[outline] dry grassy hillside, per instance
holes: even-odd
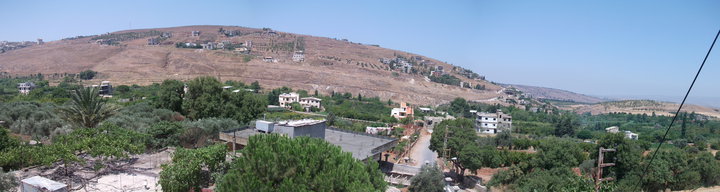
[[[521,91],[527,95],[535,98],[548,99],[577,102],[582,103],[597,103],[605,101],[605,100],[598,98],[581,94],[559,89],[542,87],[522,85],[508,85],[516,88]]]
[[[627,100],[625,101],[620,101],[606,102],[590,105],[577,105],[569,106],[565,109],[573,110],[579,113],[584,113],[589,112],[593,114],[599,114],[613,112],[623,112],[635,114],[646,114],[650,115],[654,112],[658,115],[671,115],[676,111],[680,104],[674,103],[662,102],[646,100]],[[682,111],[689,112],[695,112],[703,115],[720,118],[720,110],[712,108],[697,105],[685,104],[683,107]]]
[[[327,94],[332,91],[358,93],[368,96],[420,104],[438,104],[447,102],[456,97],[463,97],[470,100],[484,100],[500,96],[500,87],[483,80],[470,79],[460,75],[460,69],[433,59],[420,56],[425,65],[413,66],[421,70],[433,69],[437,65],[443,66],[446,71],[466,82],[485,85],[484,91],[428,82],[420,75],[399,72],[380,62],[380,58],[394,58],[398,56],[413,58],[419,55],[341,40],[248,28],[224,26],[187,26],[183,27],[121,31],[97,36],[55,41],[40,45],[7,52],[0,55],[0,71],[12,74],[52,74],[75,73],[88,69],[100,72],[100,76],[93,81],[109,80],[116,84],[149,84],[167,79],[187,80],[199,76],[210,75],[224,80],[240,80],[246,82],[258,81],[266,88],[286,86],[298,89],[315,90]],[[211,50],[176,48],[175,43],[180,42],[203,43],[224,41],[235,44],[252,42],[252,49],[250,55],[237,53],[230,50]],[[160,45],[148,45],[148,38],[158,38],[162,32],[170,32],[173,36],[159,40]],[[293,62],[291,58],[295,50],[304,50],[305,62]],[[97,42],[117,38],[114,45],[102,45]],[[227,36],[219,32],[220,27],[237,36]],[[262,57],[273,57],[278,62],[264,62]],[[200,36],[192,36],[190,31],[200,31]]]

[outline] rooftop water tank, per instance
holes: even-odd
[[[272,122],[260,120],[257,120],[256,123],[256,127],[255,125],[256,130],[261,131],[267,133],[272,133],[274,130],[274,123]]]

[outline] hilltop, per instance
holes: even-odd
[[[607,100],[595,97],[563,90],[559,89],[543,87],[523,85],[518,85],[514,84],[512,85],[505,85],[508,87],[513,87],[524,93],[529,96],[540,99],[545,99],[567,101],[571,101],[575,102],[582,103],[592,104],[606,101]]]
[[[624,100],[620,101],[614,101],[602,102],[594,104],[580,104],[560,106],[561,109],[572,110],[579,113],[603,114],[613,112],[620,112],[634,114],[645,114],[650,115],[654,113],[658,115],[672,116],[679,106],[680,105],[676,103],[648,100]],[[689,104],[684,104],[682,111],[690,113],[691,112],[711,117],[720,118],[720,110],[714,108]]]
[[[468,70],[417,54],[383,48],[377,45],[368,45],[342,40],[281,32],[270,29],[259,29],[231,26],[185,26],[180,27],[128,30],[90,36],[79,36],[0,53],[0,71],[7,75],[27,75],[41,73],[46,77],[58,81],[66,74],[74,74],[84,70],[99,71],[99,76],[89,83],[108,79],[114,84],[131,84],[146,85],[160,82],[165,79],[187,80],[199,76],[213,76],[223,80],[239,80],[247,83],[257,81],[267,88],[286,86],[296,89],[317,90],[325,95],[334,92],[349,92],[369,97],[377,97],[423,105],[433,105],[448,102],[457,96],[472,100],[484,100],[502,96],[501,87],[487,81],[481,76]],[[425,77],[442,67],[444,73],[456,77],[447,82],[469,84],[472,88],[462,88],[458,86],[431,82]],[[300,62],[292,61],[293,54],[302,51],[305,60]],[[202,48],[202,44],[209,44],[217,49],[211,50]],[[479,85],[485,90],[473,89]],[[193,31],[200,31],[194,36]]]

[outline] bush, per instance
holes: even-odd
[[[445,184],[443,180],[444,176],[442,172],[439,168],[435,166],[423,165],[421,168],[421,172],[411,178],[411,184],[408,189],[409,191],[414,192],[431,192],[442,191]]]
[[[11,173],[5,173],[2,168],[1,166],[0,169],[0,191],[6,191],[10,192],[11,191],[15,191],[17,186],[19,183],[17,178]]]
[[[213,173],[220,172],[220,173],[224,172],[223,169],[227,147],[223,143],[211,146],[198,149],[188,149],[178,148],[178,151],[173,155],[171,164],[166,164],[162,165],[163,170],[160,173],[160,178],[159,183],[164,191],[172,191],[185,192],[193,189],[196,191],[203,187],[207,187],[209,183],[218,178],[212,178],[211,175],[218,175]]]
[[[164,121],[159,122],[153,125],[147,130],[147,134],[152,138],[148,140],[148,147],[152,149],[158,149],[169,146],[179,146],[179,137],[182,132],[183,134],[184,128],[179,123]]]
[[[592,132],[591,132],[588,130],[582,130],[577,133],[577,137],[580,139],[591,139],[593,137]]]
[[[96,76],[97,72],[91,70],[88,70],[80,72],[79,77],[84,80],[88,80],[92,79]]]
[[[39,137],[43,137],[50,136],[53,131],[58,128],[63,126],[65,123],[58,116],[55,112],[56,108],[53,104],[49,104],[32,102],[14,102],[12,103],[4,103],[0,104],[0,121],[6,121],[5,125],[14,132],[17,133]]]
[[[492,178],[488,183],[489,186],[498,187],[502,185],[507,185],[513,183],[524,175],[523,171],[518,167],[514,165],[511,165],[509,169],[505,170],[501,170],[496,173],[492,176]]]
[[[716,141],[712,143],[711,144],[711,149],[716,150],[720,150],[720,141]]]
[[[383,176],[375,161],[369,159],[367,164],[353,158],[351,154],[343,151],[337,146],[328,143],[322,140],[307,137],[289,138],[275,134],[250,136],[248,144],[242,151],[242,156],[236,158],[228,171],[217,184],[217,192],[254,191],[385,191],[387,183],[383,180]]]

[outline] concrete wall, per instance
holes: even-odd
[[[323,122],[315,124],[299,126],[295,127],[284,125],[275,125],[275,132],[282,135],[286,135],[292,138],[296,137],[303,136],[318,138],[325,139],[325,134],[326,122]]]

